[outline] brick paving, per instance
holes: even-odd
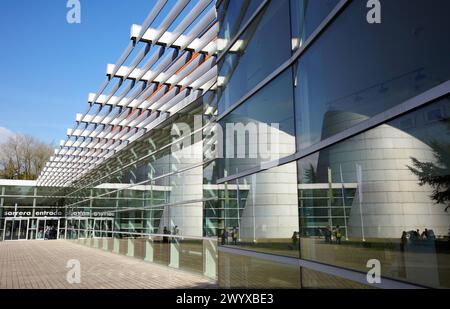
[[[0,242],[0,289],[109,289],[145,289],[160,288],[165,289],[188,288],[216,288],[215,282],[201,276],[128,257],[76,244],[62,240],[54,240],[52,241],[30,241]],[[72,259],[79,260],[81,265],[81,284],[71,284],[65,279],[69,270],[65,265]]]

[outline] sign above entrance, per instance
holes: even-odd
[[[35,214],[35,216],[40,217],[59,217],[63,216],[63,212],[61,211],[36,211]]]
[[[4,217],[64,217],[64,211],[60,210],[53,210],[47,211],[49,210],[42,211],[36,210],[33,216],[32,210],[25,210],[21,211],[4,211]],[[104,211],[92,212],[84,211],[75,212],[69,213],[69,217],[84,217],[107,218],[115,216],[114,212],[110,211]]]
[[[6,211],[4,214],[5,217],[30,217],[32,216],[32,212],[30,211]]]
[[[62,211],[58,210],[56,211],[35,211],[34,217],[61,217],[64,215]],[[4,214],[5,217],[29,217],[33,216],[31,211],[6,211]]]

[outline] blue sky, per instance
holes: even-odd
[[[81,24],[68,24],[66,20],[67,11],[66,0],[0,0],[0,139],[9,132],[28,133],[50,143],[56,143],[65,138],[66,129],[73,126],[76,113],[84,111],[87,103],[88,92],[96,92],[105,78],[106,64],[116,62],[128,44],[131,24],[142,24],[156,0],[81,0]]]

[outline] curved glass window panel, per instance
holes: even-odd
[[[298,162],[298,191],[300,220],[301,254],[303,258],[367,272],[366,264],[370,259],[380,260],[382,275],[432,287],[450,287],[450,277],[448,272],[450,260],[449,234],[450,230],[450,214],[448,210],[450,203],[450,101],[448,97],[413,112],[325,149]]]
[[[203,197],[203,166],[198,166],[170,176],[169,185],[170,183],[170,203],[179,203],[183,202],[201,200]]]
[[[219,251],[218,282],[220,288],[234,288],[257,289],[297,289],[301,287],[301,271],[299,267],[294,266],[247,256],[233,254]]]
[[[203,202],[203,236],[208,237],[218,236],[217,231],[224,228],[222,223],[221,216],[222,211],[221,207],[222,203],[216,200],[209,200]]]
[[[222,215],[223,229],[219,231],[220,244],[251,250],[281,255],[298,257],[299,244],[298,239],[298,227],[297,190],[295,162],[288,164],[233,181],[221,186],[219,196],[223,206]]]
[[[271,73],[290,57],[290,38],[289,9],[289,2],[286,0],[277,0],[270,3],[266,8],[252,23],[218,65],[219,69],[218,86],[218,100],[219,114],[235,103],[245,94]]]
[[[263,163],[279,159],[295,152],[293,91],[291,70],[288,69],[282,74],[220,121],[220,126],[223,132],[223,159],[219,161],[219,172],[222,173],[221,177],[228,176],[244,171]]]
[[[450,23],[447,13],[450,9],[450,2],[443,0],[434,1],[432,6],[427,2],[415,0],[411,1],[401,0],[382,2],[382,24],[369,24],[366,20],[367,9],[364,1],[353,1],[346,9],[323,33],[300,59],[297,70],[296,89],[297,143],[299,149],[304,149],[319,141],[354,125],[448,80],[450,76],[450,40],[444,39],[449,35]]]
[[[291,11],[292,33],[292,49],[295,50],[302,46],[303,44],[320,24],[339,2],[339,0],[291,0]]]
[[[248,21],[254,13],[258,7],[262,4],[263,0],[224,0],[218,8],[218,17],[220,28],[218,36],[222,42],[219,46],[219,53],[221,47],[225,48],[228,42],[230,42],[241,29]]]

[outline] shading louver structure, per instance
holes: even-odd
[[[61,141],[59,147],[44,168],[38,179],[38,186],[61,187],[69,185],[146,133],[170,116],[197,99],[206,91],[214,87],[217,79],[216,57],[218,28],[215,1],[209,0],[157,0],[143,25],[132,25],[129,44],[116,64],[107,64],[106,79],[96,93],[89,93],[86,111],[77,115],[74,127],[67,130],[67,138]]]

